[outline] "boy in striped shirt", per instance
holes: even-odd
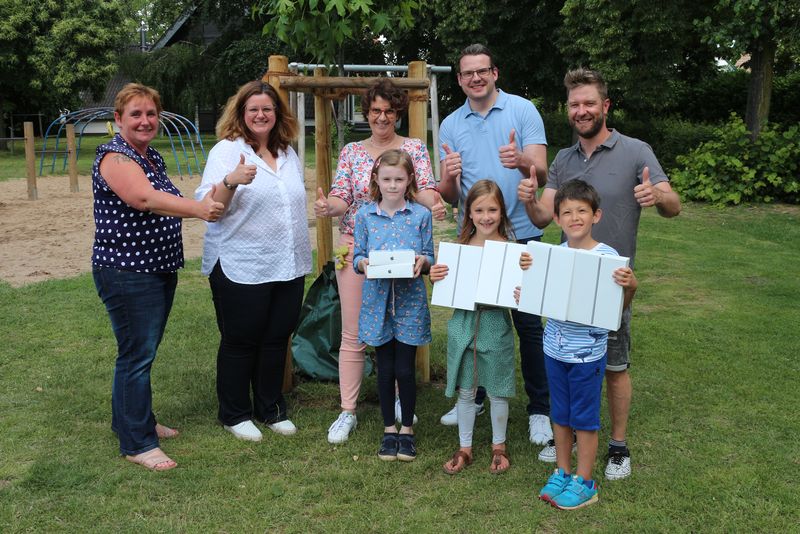
[[[606,366],[607,330],[571,322],[548,319],[544,332],[545,363],[551,399],[551,411],[556,451],[557,468],[539,494],[540,498],[561,509],[576,509],[598,501],[597,486],[592,476],[598,445],[602,383]],[[611,246],[593,240],[591,227],[598,222],[602,215],[599,196],[592,185],[578,179],[565,182],[558,190],[554,199],[554,218],[567,240],[561,246],[593,251],[603,254],[619,255]],[[615,282],[624,288],[624,308],[630,304],[638,284],[632,269],[625,267],[614,271]],[[571,454],[574,434],[577,439],[577,468],[574,475],[571,468]],[[523,252],[519,265],[526,270],[532,263],[532,256]]]

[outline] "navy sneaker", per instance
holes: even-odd
[[[404,461],[413,461],[416,457],[415,438],[413,434],[399,434],[399,446],[397,452],[397,459]]]
[[[378,453],[379,458],[384,461],[393,461],[397,459],[398,455],[398,433],[384,433]]]

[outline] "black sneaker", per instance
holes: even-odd
[[[397,458],[402,461],[413,461],[416,457],[415,438],[413,434],[399,434],[399,447],[397,451]]]
[[[384,433],[378,453],[378,457],[384,461],[395,461],[398,456],[398,433]]]
[[[623,449],[610,449],[607,457],[608,463],[605,472],[606,479],[611,480],[616,480],[623,479],[631,475],[631,463],[629,450],[627,448]]]

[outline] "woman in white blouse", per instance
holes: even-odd
[[[260,441],[263,435],[253,422],[261,422],[279,434],[294,434],[297,427],[288,419],[282,389],[287,341],[297,322],[302,302],[305,275],[311,271],[311,250],[308,236],[303,166],[289,143],[298,135],[298,122],[272,87],[257,80],[244,85],[230,98],[216,127],[218,142],[210,151],[202,181],[195,195],[200,199],[217,183],[214,199],[226,204],[226,211],[219,221],[207,225],[201,271],[209,278],[221,338],[217,358],[218,417],[226,429],[240,439]]]

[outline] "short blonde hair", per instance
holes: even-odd
[[[122,116],[126,105],[133,99],[139,97],[149,98],[154,103],[159,114],[163,111],[160,98],[160,94],[157,90],[139,83],[127,83],[116,95],[114,104],[115,112],[120,116]]]
[[[404,195],[407,201],[411,201],[415,200],[417,189],[416,177],[412,157],[407,153],[398,149],[391,149],[384,152],[376,159],[372,169],[370,177],[369,190],[370,198],[376,202],[380,202],[382,197],[377,180],[380,166],[401,167],[405,170],[409,177],[409,184]]]
[[[247,83],[240,87],[236,94],[229,98],[222,114],[216,126],[216,134],[218,139],[234,140],[241,137],[257,152],[260,148],[259,143],[246,125],[244,118],[245,104],[252,95],[265,94],[269,96],[275,106],[276,122],[269,135],[266,147],[275,158],[280,150],[285,150],[298,135],[299,125],[291,110],[286,106],[273,87],[266,83],[259,80],[255,80]]]

